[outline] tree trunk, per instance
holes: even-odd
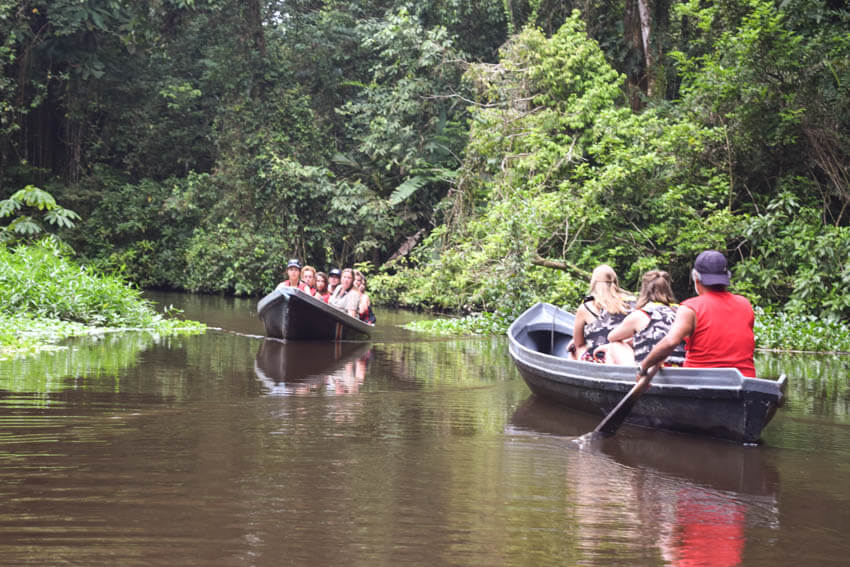
[[[631,105],[634,110],[638,110],[643,107],[642,92],[650,97],[656,94],[655,81],[653,75],[655,60],[652,44],[653,40],[653,20],[654,0],[627,0],[625,7],[624,24],[624,30],[625,42],[630,49],[639,54],[640,64],[629,72],[628,79]]]

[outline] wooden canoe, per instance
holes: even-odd
[[[664,368],[655,376],[650,387],[637,401],[625,423],[722,438],[743,443],[757,443],[762,431],[782,404],[787,383],[784,375],[777,380],[746,378],[736,368]],[[610,412],[635,383],[636,367],[602,364],[571,360],[565,349],[572,338],[574,315],[550,304],[538,303],[515,320],[508,331],[510,354],[520,373],[535,395],[602,418]]]
[[[264,324],[266,336],[286,340],[344,340],[368,338],[374,327],[347,314],[296,288],[278,288],[260,300],[257,307],[258,315]]]

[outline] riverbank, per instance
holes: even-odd
[[[102,274],[92,267],[79,264],[72,258],[73,252],[56,239],[46,238],[32,245],[0,246],[0,360],[25,356],[41,350],[59,348],[57,344],[66,338],[126,331],[141,331],[159,334],[194,333],[204,332],[206,326],[199,322],[182,320],[175,317],[179,312],[170,309],[160,312],[119,274]]]

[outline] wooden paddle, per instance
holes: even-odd
[[[659,365],[655,365],[647,372],[615,407],[599,424],[592,433],[600,433],[605,436],[613,436],[617,431],[631,411],[636,401],[649,386],[650,382],[659,369]]]

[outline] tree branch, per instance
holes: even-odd
[[[591,272],[584,270],[573,264],[561,261],[547,259],[537,254],[531,261],[533,265],[556,269],[569,272],[581,277],[589,280],[591,276]]]

